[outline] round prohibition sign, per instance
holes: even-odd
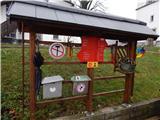
[[[50,56],[56,59],[62,59],[60,58],[64,57],[65,53],[65,46],[64,48],[63,44],[59,43],[53,43],[49,48],[49,52]]]

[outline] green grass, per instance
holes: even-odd
[[[21,49],[14,45],[7,45],[5,43],[4,47],[7,46],[14,47],[12,48],[2,48],[1,53],[2,64],[1,65],[2,73],[1,82],[2,86],[1,90],[2,94],[2,114],[5,119],[16,116],[17,118],[21,116],[22,107],[20,103],[22,103],[21,99],[22,99],[21,68]],[[137,59],[137,63],[135,80],[134,95],[131,102],[137,102],[154,98],[160,97],[160,55],[151,53],[147,51],[143,58]],[[51,117],[67,115],[76,114],[86,110],[83,102],[77,101],[71,102],[67,101],[60,104],[53,104],[48,106],[43,109],[38,110],[37,116],[40,120],[49,116]],[[60,65],[54,64],[50,65],[42,66],[43,77],[48,76],[56,75],[58,74],[62,76],[68,81],[74,75],[81,75],[86,74],[86,65]],[[124,88],[124,80],[116,80],[114,81],[98,81],[94,82],[94,92],[102,92],[107,91]],[[107,106],[111,106],[123,103],[122,102],[122,95],[113,95],[109,96],[103,97],[98,97],[94,99],[94,110],[99,110],[97,109]],[[113,65],[99,65],[99,67],[94,70],[94,76],[99,77],[97,76],[119,75],[119,73],[113,73]],[[48,55],[48,47],[42,47],[40,50],[46,61],[50,61],[54,60]],[[64,86],[63,92],[63,96],[71,96],[72,92],[71,85],[68,84]],[[25,83],[28,84],[29,80],[29,67],[27,64],[25,67]],[[66,57],[58,61],[73,61],[77,60],[76,55],[77,51],[75,51],[74,57],[71,59]],[[28,98],[29,88],[27,85],[25,88],[25,99],[26,97],[25,103],[28,103]],[[25,50],[25,58],[26,62],[29,62],[29,51],[27,47]],[[29,113],[27,107],[25,110],[25,119],[29,119],[28,118]],[[150,48],[151,51],[159,51],[160,48]],[[107,51],[106,53],[105,59],[110,58]]]

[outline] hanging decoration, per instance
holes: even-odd
[[[145,51],[144,47],[139,47],[138,49],[137,47],[136,54],[137,52],[136,58],[142,58],[144,56],[145,52]]]
[[[126,58],[128,57],[120,59],[118,63],[119,63],[119,67],[122,72],[125,73],[133,73],[135,70],[136,64],[134,60],[130,58]]]
[[[38,96],[40,89],[40,88],[42,77],[42,72],[41,68],[40,68],[44,61],[44,59],[41,54],[39,48],[39,41],[37,38],[36,43],[36,51],[34,56],[33,63],[35,65],[35,69],[36,73],[35,72],[36,76],[36,79],[35,77],[36,81],[36,93]]]

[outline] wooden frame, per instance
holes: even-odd
[[[30,96],[29,102],[30,114],[30,118],[31,120],[35,120],[36,118],[35,114],[37,105],[47,105],[50,103],[54,103],[71,100],[85,100],[86,102],[86,107],[88,112],[92,112],[93,110],[93,101],[94,97],[100,96],[104,96],[112,94],[115,94],[124,93],[123,102],[128,103],[129,103],[130,99],[130,98],[133,94],[134,78],[134,73],[130,74],[127,74],[119,76],[115,76],[99,77],[95,77],[94,79],[94,75],[93,73],[94,69],[92,68],[88,68],[87,71],[88,76],[92,79],[89,83],[88,92],[88,94],[87,95],[77,96],[73,96],[65,98],[61,98],[50,100],[46,100],[38,102],[36,102],[35,82],[35,68],[33,62],[33,56],[35,52],[36,47],[35,49],[36,32],[32,31],[33,25],[32,27],[24,26],[24,24],[22,21],[21,28],[22,34],[24,34],[24,31],[29,31],[30,33],[30,39],[29,43],[30,47],[30,60],[29,64],[30,68],[30,77],[29,75],[30,80],[29,84],[30,88],[29,96]],[[94,81],[101,80],[105,80],[116,79],[119,78],[123,78],[125,81],[125,88],[123,89],[111,91],[109,92],[93,93],[93,89]],[[136,47],[137,41],[135,41],[131,40],[133,41],[128,41],[128,45],[129,57],[134,59],[135,61],[136,55]],[[24,42],[29,42],[23,40],[22,45],[22,72],[23,70],[22,77],[22,82],[24,88],[24,71],[25,73],[24,66],[24,65],[28,63],[25,63],[24,54]],[[45,60],[44,65],[57,64],[87,64],[84,62],[75,61],[73,62],[66,62],[68,61],[62,62],[46,62]],[[100,62],[100,64],[113,64],[112,60],[107,62]],[[70,81],[63,81],[63,84],[69,83],[73,83]],[[39,43],[46,44],[50,44],[47,42],[41,42]],[[24,38],[25,37],[21,38],[24,39]],[[24,103],[23,106],[24,108]]]

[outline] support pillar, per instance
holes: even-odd
[[[29,91],[29,95],[30,99],[29,100],[30,114],[30,120],[35,120],[36,105],[36,98],[35,83],[35,67],[33,63],[34,55],[35,51],[35,47],[36,33],[32,32],[30,32],[30,65],[29,63],[30,67],[30,72],[29,79],[30,77],[29,86],[30,84],[29,88],[30,86]]]
[[[87,104],[87,109],[89,113],[90,111],[90,114],[93,110],[93,70],[95,69],[91,68],[88,68],[87,71],[88,76],[91,78],[91,81],[88,82],[88,91]]]
[[[133,41],[132,43],[132,47],[133,46],[131,51],[132,53],[131,52],[131,57],[135,62],[136,60],[136,53],[137,45],[137,41]],[[134,80],[135,72],[134,74],[133,72],[132,77],[131,83],[132,81],[131,85],[132,83],[131,90],[131,96],[133,96],[134,84]]]
[[[130,98],[133,94],[134,80],[134,73],[130,73],[132,74],[126,74],[125,83],[125,89],[123,101],[126,103],[129,103],[130,99]],[[137,41],[132,41],[128,42],[128,50],[129,56],[128,54],[129,58],[130,58],[134,60],[135,60],[136,56],[136,47]]]

